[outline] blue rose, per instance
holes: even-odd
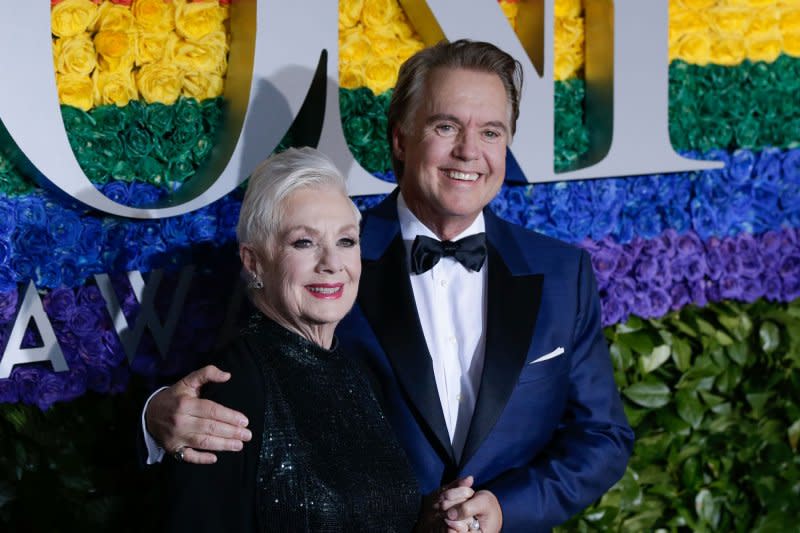
[[[13,255],[12,245],[10,241],[4,239],[0,241],[0,264],[8,264],[10,260]]]
[[[77,259],[83,264],[97,268],[99,268],[99,260],[101,256],[102,248],[105,237],[104,226],[102,221],[96,218],[85,217],[81,219],[82,226],[77,244]]]
[[[144,183],[135,182],[130,184],[130,203],[135,207],[149,207],[157,203],[157,202],[166,192],[152,185]]]
[[[18,293],[15,286],[11,289],[0,292],[0,321],[7,322],[16,316],[18,301]]]
[[[704,240],[708,239],[716,233],[717,225],[717,212],[707,204],[702,202],[698,198],[694,198],[690,203],[690,207],[692,218],[692,226],[699,236]]]
[[[127,238],[129,246],[150,246],[159,245],[163,246],[164,242],[159,222],[153,221],[142,221],[131,224],[131,230]]]
[[[15,255],[12,260],[10,265],[15,274],[15,281],[26,282],[30,280],[35,279],[37,264],[34,260],[34,258],[26,255]]]
[[[0,197],[0,236],[5,237],[10,236],[13,232],[16,226],[16,210],[14,205],[8,198]]]
[[[729,179],[731,183],[737,186],[749,182],[753,174],[756,162],[756,156],[752,151],[744,149],[738,149],[731,155],[729,166],[727,167]]]
[[[217,230],[217,218],[210,208],[203,208],[191,214],[189,232],[191,242],[196,243],[213,241]]]
[[[15,273],[11,266],[4,265],[0,265],[0,291],[4,292],[12,290],[16,290],[16,285],[17,281]]]
[[[55,247],[55,243],[47,231],[42,227],[28,227],[23,230],[18,232],[14,236],[14,241],[15,257],[19,255],[26,255],[35,260],[40,261],[44,261],[46,256],[50,254],[51,250]]]
[[[81,221],[74,212],[63,209],[50,209],[47,223],[47,227],[50,234],[59,247],[71,248],[77,243],[81,230]]]
[[[54,288],[62,285],[61,268],[59,264],[53,261],[47,261],[40,265],[36,271],[38,275],[35,280],[36,286],[41,287]]]
[[[13,370],[10,377],[15,381],[19,396],[19,400],[26,404],[32,405],[36,404],[38,384],[40,377],[45,371],[39,368],[30,366],[23,366],[17,365]]]
[[[631,177],[627,178],[628,190],[628,202],[634,202],[639,205],[650,202],[655,199],[658,189],[658,182],[657,177],[650,175]]]
[[[58,262],[60,270],[61,283],[66,286],[73,287],[84,281],[85,277],[83,268],[77,264],[75,260],[71,257],[62,257]]]
[[[162,220],[162,224],[163,232],[161,236],[171,247],[180,247],[189,243],[189,237],[188,235],[190,223],[188,219],[189,215],[184,215],[167,218]]]
[[[17,224],[21,226],[32,226],[36,227],[44,225],[47,219],[46,212],[42,199],[37,196],[25,196],[17,199],[15,210],[15,216]]]
[[[130,191],[128,186],[125,182],[114,181],[103,185],[101,190],[105,196],[113,201],[123,205],[130,205]]]

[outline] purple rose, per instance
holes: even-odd
[[[64,394],[66,378],[63,372],[44,372],[39,381],[36,393],[36,405],[43,411],[48,410],[55,402],[64,400]]]
[[[16,287],[12,288],[12,289],[0,292],[0,321],[5,322],[10,320],[17,315],[18,293]]]
[[[94,285],[88,285],[78,288],[76,298],[77,305],[87,307],[98,310],[102,310],[106,309],[106,303],[98,287]]]
[[[81,360],[87,365],[106,365],[108,354],[106,347],[102,340],[102,335],[92,336],[88,335],[79,338],[78,347],[78,353]]]
[[[708,271],[705,255],[698,254],[693,256],[688,257],[683,260],[683,273],[685,278],[690,281],[697,281],[703,279]]]
[[[770,272],[766,272],[763,281],[764,296],[767,300],[775,302],[780,302],[783,291],[783,285],[780,276]]]
[[[657,274],[659,269],[658,261],[655,257],[649,256],[641,256],[634,269],[635,274],[635,278],[638,283],[650,283]]]
[[[51,319],[61,321],[66,321],[73,311],[76,304],[75,295],[72,289],[64,288],[58,288],[53,290],[48,294],[44,296],[43,301],[44,308]]]
[[[760,240],[761,242],[760,247],[763,252],[775,252],[779,250],[781,246],[781,232],[771,230],[761,235]]]
[[[667,257],[672,258],[676,255],[677,251],[677,241],[679,236],[675,229],[671,228],[667,228],[659,237],[663,244],[665,249],[664,253]]]
[[[636,249],[628,245],[621,247],[620,253],[617,259],[617,263],[614,274],[617,276],[628,276],[636,261],[638,254],[632,252]]]
[[[783,290],[784,300],[789,302],[795,300],[800,297],[800,275],[795,274],[795,275],[784,276],[782,279],[783,283]]]
[[[616,278],[609,286],[609,295],[627,307],[631,305],[635,296],[635,286],[633,280],[627,277],[623,278]]]
[[[21,402],[32,405],[36,403],[37,389],[40,376],[44,371],[39,368],[28,366],[16,366],[11,373],[11,378],[15,381]]]
[[[103,319],[98,310],[86,307],[80,307],[76,306],[68,318],[67,325],[72,332],[79,337],[90,336],[99,336],[103,328]]]
[[[669,293],[671,301],[671,308],[673,311],[678,310],[689,304],[692,301],[688,287],[683,283],[676,283],[670,288]]]
[[[601,293],[601,325],[604,327],[610,326],[621,322],[628,317],[625,316],[625,306],[611,294],[605,293],[606,294]]]
[[[697,280],[699,281],[689,283],[689,288],[691,296],[692,301],[697,305],[702,307],[708,304],[708,298],[706,292],[706,288],[711,284],[705,280]]]
[[[17,382],[13,379],[8,378],[4,379],[0,379],[0,403],[15,403],[19,401],[19,396]]]
[[[65,400],[71,400],[83,395],[86,391],[87,372],[85,366],[76,364],[74,365],[70,364],[70,371],[68,371],[63,393]]]
[[[607,282],[617,268],[620,256],[620,248],[614,244],[610,246],[604,246],[591,255],[592,265],[599,283],[603,283]]]
[[[680,257],[687,257],[694,256],[703,252],[703,244],[695,232],[689,231],[677,237],[675,241],[675,246],[677,253]]]
[[[793,254],[782,257],[779,266],[779,273],[784,279],[790,276],[800,276],[800,254]]]
[[[648,239],[643,241],[641,250],[641,254],[652,257],[659,257],[664,255],[667,250],[666,246],[663,240],[659,239]]]
[[[740,300],[742,295],[741,279],[737,276],[727,275],[728,274],[722,276],[719,282],[719,286],[720,296],[724,299],[731,299]]]
[[[747,302],[754,302],[766,293],[760,278],[743,278],[740,283],[741,287],[743,300]]]

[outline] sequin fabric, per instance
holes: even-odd
[[[361,371],[336,348],[326,350],[259,315],[252,319],[246,331],[265,382],[264,426],[257,470],[258,509],[263,531],[320,532],[411,532],[419,511],[421,498],[409,464]]]

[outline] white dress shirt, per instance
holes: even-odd
[[[419,275],[411,274],[410,279],[418,314],[427,346],[431,356],[433,371],[446,424],[456,458],[460,460],[474,410],[482,374],[485,351],[485,338],[487,306],[486,292],[488,267],[486,261],[479,272],[470,271],[452,257],[443,257],[433,268]],[[415,236],[421,235],[440,240],[408,208],[400,194],[397,207],[400,226],[410,268],[410,252]],[[452,240],[457,240],[486,230],[482,212],[468,228]]]

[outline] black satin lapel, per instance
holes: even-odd
[[[425,422],[423,426],[432,442],[437,442],[445,456],[455,461],[440,402],[431,363],[431,359],[419,320],[405,261],[402,238],[398,235],[392,242],[383,256],[375,261],[364,261],[358,298],[359,305],[390,360],[395,373],[418,417]]]
[[[489,244],[487,327],[484,366],[475,409],[461,459],[460,464],[464,465],[481,445],[496,422],[507,402],[523,367],[532,338],[540,303],[543,274],[513,276],[495,249]]]

